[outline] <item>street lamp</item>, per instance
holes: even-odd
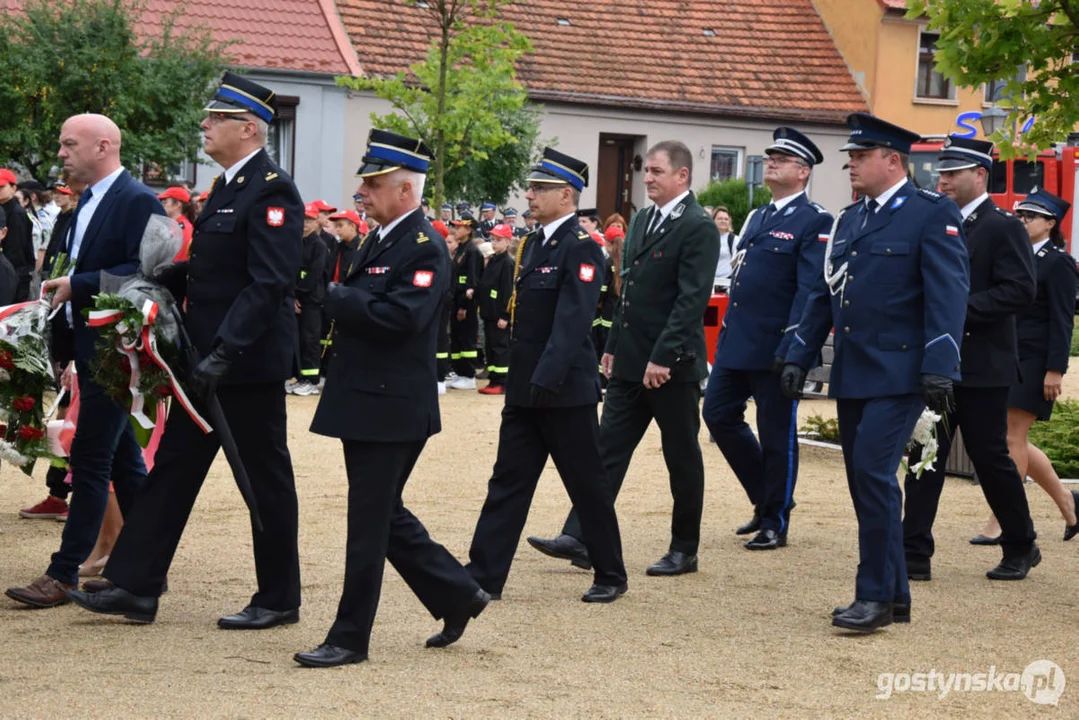
[[[1003,130],[1009,114],[994,104],[994,105],[982,113],[980,120],[985,137],[990,137],[999,130]]]

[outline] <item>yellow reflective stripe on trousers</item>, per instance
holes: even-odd
[[[436,359],[448,359],[451,355],[448,353],[436,353]]]
[[[462,359],[469,359],[478,357],[478,351],[463,351],[455,356]]]
[[[306,377],[313,376],[317,376],[319,373],[319,369],[305,369],[301,370],[301,375]]]
[[[487,371],[494,373],[501,373],[503,374],[508,373],[508,366],[496,366],[491,365],[487,366]]]

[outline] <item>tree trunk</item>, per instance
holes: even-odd
[[[438,102],[438,112],[435,123],[434,149],[435,155],[435,187],[433,207],[439,207],[445,201],[444,192],[445,166],[445,132],[441,122],[445,112],[447,67],[450,37],[450,28],[454,20],[451,13],[447,13],[444,9],[441,19],[440,59],[439,82],[437,90]]]

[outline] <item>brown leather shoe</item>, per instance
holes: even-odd
[[[47,575],[42,575],[25,588],[9,588],[5,593],[9,598],[36,608],[51,608],[70,602],[64,591],[78,589],[73,585],[66,585]]]

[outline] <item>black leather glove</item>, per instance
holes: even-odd
[[[533,407],[542,408],[548,407],[554,402],[557,397],[557,393],[539,385],[532,384],[530,391],[530,403]]]
[[[227,373],[231,365],[231,361],[226,356],[223,346],[219,345],[205,358],[199,362],[192,372],[190,378],[191,391],[207,406],[215,394],[218,384]]]
[[[953,387],[953,382],[950,378],[932,374],[921,374],[921,387],[923,398],[927,407],[934,412],[942,415],[955,410],[955,403]]]
[[[800,399],[802,396],[802,390],[806,377],[806,370],[795,364],[791,363],[785,363],[781,371],[780,380],[781,390],[784,395],[791,399]]]
[[[785,362],[784,358],[778,356],[774,356],[771,371],[775,374],[780,375],[786,363]]]

